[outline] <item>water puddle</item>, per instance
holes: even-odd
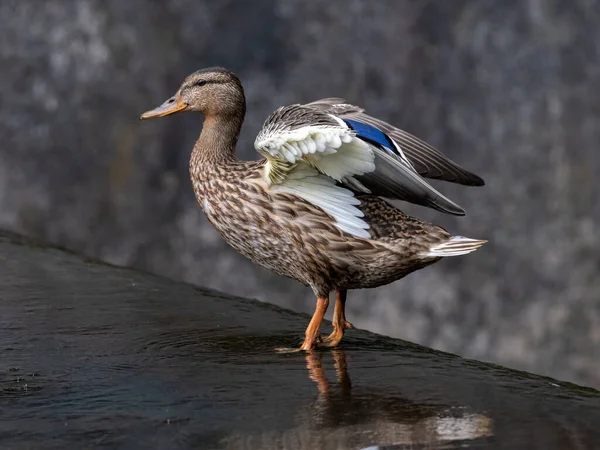
[[[0,250],[13,264],[0,275],[0,436],[2,448],[78,448],[101,446],[132,449],[137,448],[318,449],[323,448],[416,449],[479,448],[542,449],[599,448],[600,438],[600,394],[595,390],[461,358],[415,345],[351,329],[342,349],[281,355],[274,348],[298,346],[308,318],[262,304],[230,297],[134,271],[84,261],[77,256],[5,237],[0,239]]]

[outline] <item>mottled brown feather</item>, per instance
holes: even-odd
[[[264,161],[231,162],[226,165],[192,164],[190,170],[196,196],[209,220],[230,245],[252,261],[279,274],[292,278],[312,288],[320,296],[336,288],[345,289],[370,288],[389,283],[438,260],[420,256],[433,245],[449,240],[450,235],[441,228],[408,216],[380,198],[372,196],[360,196],[360,207],[370,228],[372,239],[358,238],[343,232],[336,226],[333,218],[319,208],[294,195],[269,192],[260,175],[264,167]]]

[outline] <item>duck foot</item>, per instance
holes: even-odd
[[[344,334],[344,327],[334,327],[333,331],[329,336],[322,338],[321,346],[330,348],[335,347],[342,341]]]
[[[333,331],[329,336],[325,337],[321,337],[321,346],[326,347],[336,347],[340,343],[343,338],[345,329],[350,329],[354,328],[353,324],[352,324],[344,319],[343,321],[343,325],[338,325],[334,324]]]
[[[293,353],[303,351],[311,351],[317,349],[318,345],[321,341],[320,330],[321,324],[329,303],[329,299],[325,296],[318,297],[315,312],[305,332],[305,339],[302,345],[297,349],[285,349],[287,348],[276,349],[277,352],[282,353]]]

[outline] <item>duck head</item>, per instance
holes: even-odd
[[[214,67],[197,71],[191,74],[185,79],[176,93],[159,106],[142,114],[140,120],[155,118],[185,111],[196,111],[208,116],[219,116],[238,115],[245,112],[245,101],[243,89],[240,81],[235,74],[223,68]]]

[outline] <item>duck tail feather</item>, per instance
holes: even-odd
[[[481,240],[463,237],[464,236],[452,236],[449,240],[431,247],[428,252],[424,254],[424,256],[431,257],[443,257],[464,255],[472,252],[478,249],[488,241],[486,240]]]

